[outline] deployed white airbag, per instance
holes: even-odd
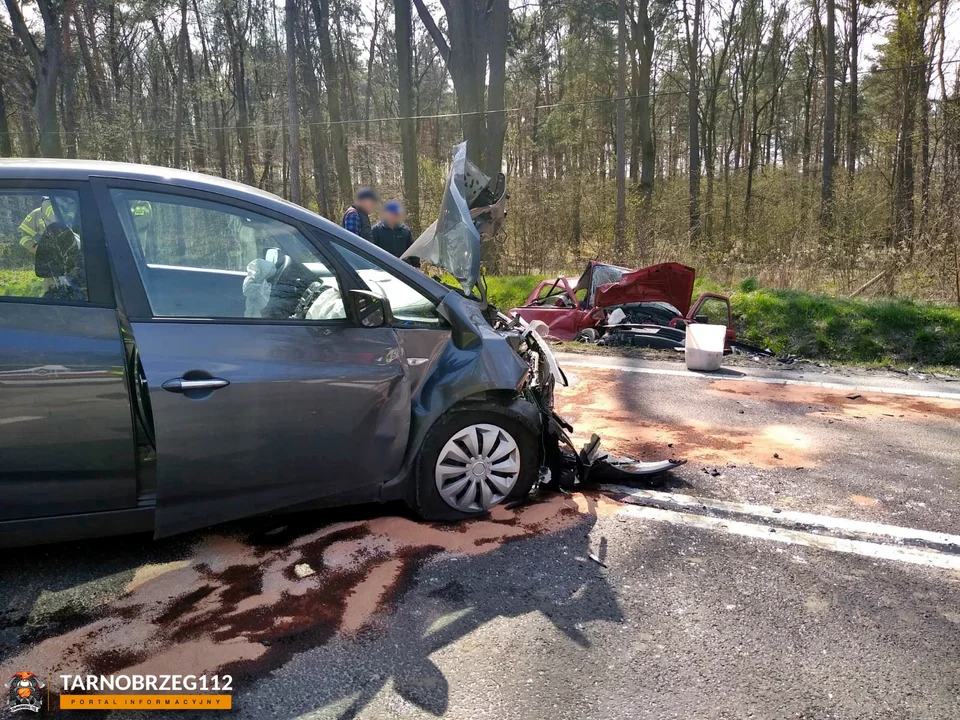
[[[265,259],[253,259],[247,266],[247,275],[243,281],[242,289],[245,300],[245,317],[252,318],[261,318],[263,310],[269,302],[272,289],[269,279],[275,274],[276,270],[275,264]]]

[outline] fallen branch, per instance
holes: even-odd
[[[882,271],[863,285],[848,295],[848,298],[852,298],[856,297],[868,289],[889,273],[889,268]]]

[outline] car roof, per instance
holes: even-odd
[[[0,180],[59,181],[85,181],[93,177],[121,180],[150,182],[174,185],[178,187],[220,194],[230,198],[249,202],[293,216],[303,221],[338,235],[339,226],[315,213],[271,193],[234,181],[211,175],[169,168],[131,163],[90,160],[39,159],[5,159],[0,159]]]
[[[358,249],[378,259],[421,288],[427,287],[435,297],[442,298],[450,289],[435,281],[371,243],[366,241],[320,215],[266,191],[217,176],[156,166],[109,161],[53,159],[14,159],[0,158],[0,181],[64,181],[80,182],[95,178],[149,182],[172,185],[179,188],[219,194],[227,198],[246,202],[287,215],[326,232],[348,248]]]

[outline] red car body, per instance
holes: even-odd
[[[726,305],[727,343],[736,339],[728,297],[712,293],[703,293],[693,302],[692,296],[696,274],[694,269],[679,263],[663,263],[635,270],[591,261],[583,275],[578,278],[561,277],[540,282],[530,294],[523,306],[510,310],[529,322],[539,320],[547,326],[546,336],[551,339],[568,341],[577,339],[586,330],[592,330],[599,334],[606,325],[608,316],[615,308],[648,304],[659,306],[662,322],[641,323],[683,329],[688,324],[698,322],[698,314],[705,301],[713,297]]]

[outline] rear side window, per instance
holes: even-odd
[[[138,267],[138,269],[154,316],[189,318],[259,318],[281,320],[345,321],[346,317],[338,277],[323,257],[294,226],[226,204],[176,195],[130,190],[112,189],[111,196]]]
[[[79,198],[75,191],[51,189],[41,190],[0,191],[0,298],[30,298],[54,303],[63,302],[84,302],[88,300],[86,275],[84,263]]]

